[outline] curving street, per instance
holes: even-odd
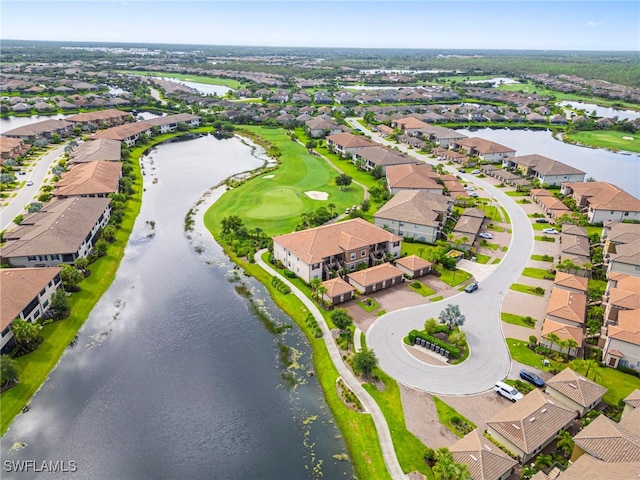
[[[526,265],[533,250],[533,231],[526,213],[505,193],[479,178],[456,172],[456,174],[482,188],[501,204],[509,214],[512,226],[512,239],[508,251],[502,261],[480,281],[480,287],[476,292],[469,294],[463,292],[444,301],[411,307],[388,313],[376,320],[366,333],[367,346],[375,351],[381,369],[398,381],[410,387],[436,394],[463,395],[475,394],[490,390],[496,382],[505,378],[510,371],[511,361],[502,333],[500,316],[501,304],[511,284],[515,282]],[[466,319],[463,329],[470,347],[470,354],[467,360],[456,366],[435,366],[422,362],[408,352],[402,340],[412,329],[422,329],[426,319],[432,317],[436,318],[447,303],[458,304]],[[388,145],[394,145],[372,133],[375,140]],[[349,123],[355,126],[354,120],[348,119]],[[425,157],[406,150],[417,157]]]

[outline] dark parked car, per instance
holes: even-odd
[[[465,292],[470,293],[478,289],[478,283],[479,282],[475,281],[465,287]]]
[[[537,387],[542,387],[546,384],[545,383],[538,375],[531,371],[525,370],[521,370],[520,373],[520,377],[524,380],[525,380],[534,385]]]
[[[538,218],[537,220],[536,218],[536,223],[541,223],[541,224],[545,223],[549,223],[549,219],[548,221],[546,218]]]

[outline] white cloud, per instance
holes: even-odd
[[[588,21],[586,24],[586,26],[591,27],[596,27],[600,25],[600,24],[594,21]]]

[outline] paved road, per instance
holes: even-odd
[[[282,281],[288,285],[292,291],[305,305],[313,315],[320,326],[323,333],[323,338],[331,358],[342,379],[357,396],[366,410],[371,416],[375,424],[385,464],[389,473],[393,479],[407,479],[398,461],[386,420],[381,410],[375,401],[363,387],[344,362],[324,318],[314,303],[285,278],[281,277]],[[267,250],[261,250],[255,254],[256,263],[272,275],[280,275],[262,260],[262,254]]]
[[[483,269],[479,290],[471,294],[461,293],[444,301],[411,307],[389,313],[377,319],[367,332],[367,345],[375,351],[381,369],[398,381],[408,386],[425,391],[439,394],[460,395],[474,394],[490,390],[496,381],[504,379],[510,371],[511,362],[501,329],[500,311],[502,302],[510,285],[514,283],[527,263],[533,250],[533,231],[529,220],[525,213],[508,195],[481,179],[455,171],[465,180],[471,181],[488,192],[504,206],[511,218],[513,234],[509,250],[501,262],[493,269]],[[425,364],[407,352],[402,341],[411,329],[422,329],[426,319],[432,317],[436,318],[447,303],[458,304],[466,318],[464,326],[471,353],[466,361],[456,366],[437,366]],[[378,141],[395,146],[372,132],[365,132]],[[411,155],[427,161],[426,156],[417,154],[413,151],[400,147]],[[347,119],[351,125],[356,126],[354,119]]]
[[[33,186],[23,186],[14,198],[12,197],[9,204],[0,211],[0,230],[4,230],[11,226],[14,218],[25,211],[25,206],[37,200],[40,186],[43,184],[52,163],[57,160],[59,156],[63,154],[65,145],[63,144],[56,148],[39,159],[28,175],[18,175],[18,181],[29,180],[33,181]]]

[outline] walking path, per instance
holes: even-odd
[[[388,471],[393,479],[407,479],[400,465],[395,452],[389,428],[383,413],[375,401],[363,387],[355,376],[345,364],[331,334],[330,330],[323,316],[314,303],[285,278],[281,277],[278,272],[262,260],[262,256],[266,249],[262,249],[255,254],[256,263],[271,275],[276,275],[291,288],[292,293],[298,297],[313,315],[320,326],[323,334],[323,338],[331,359],[343,380],[351,390],[355,393],[365,409],[371,416],[375,424],[384,461]]]

